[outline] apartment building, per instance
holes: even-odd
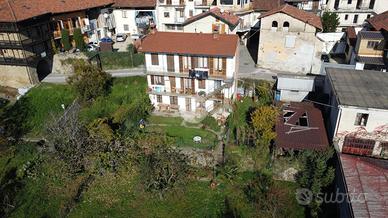
[[[284,0],[284,2],[288,4],[296,7],[303,10],[312,12],[317,13],[321,12],[321,11],[323,8],[324,2],[327,0]]]
[[[388,95],[388,78],[386,73],[379,71],[326,68],[327,76],[324,91],[328,96],[330,107],[325,107],[327,118],[328,134],[330,139],[332,139],[335,147],[339,152],[388,159]]]
[[[149,96],[152,103],[158,111],[165,111],[181,113],[193,113],[199,115],[216,110],[224,105],[229,104],[235,93],[236,85],[236,76],[238,69],[238,35],[194,33],[186,33],[156,32],[145,37],[139,50],[145,53],[145,61]]]
[[[358,26],[363,24],[366,20],[374,15],[382,12],[388,10],[388,3],[384,0],[327,0],[325,6],[324,4],[324,9],[330,11],[334,12],[338,14],[340,20],[340,24],[337,30],[340,31],[350,26]]]
[[[157,23],[156,6],[156,0],[145,0],[141,1],[135,0],[116,0],[113,6],[113,12],[115,20],[116,26],[116,33],[136,34],[141,35],[146,34],[149,29],[155,27]]]
[[[319,74],[321,65],[322,42],[316,37],[316,33],[322,30],[321,18],[314,14],[286,4],[261,15],[259,18],[261,21],[257,65],[261,67],[296,74]]]
[[[76,28],[81,28],[86,37],[93,35],[93,26],[92,24],[94,19],[101,19],[100,33],[105,32],[101,29],[110,30],[114,27],[107,22],[109,15],[102,10],[113,4],[112,0],[76,1],[78,0],[54,0],[50,1],[28,0],[22,0],[16,1],[4,0],[0,2],[0,86],[8,86],[17,88],[21,87],[30,86],[38,82],[51,72],[53,52],[53,46],[58,46],[60,39],[59,31],[64,28],[68,28],[70,33]],[[94,34],[98,34],[98,25]]]

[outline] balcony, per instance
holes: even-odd
[[[202,80],[207,79],[208,79],[209,69],[201,68],[197,68],[193,69],[190,69],[189,72],[189,78],[193,78]]]

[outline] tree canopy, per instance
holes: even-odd
[[[324,32],[336,32],[336,30],[339,24],[340,24],[338,15],[336,13],[332,12],[325,11],[322,16],[323,33]]]

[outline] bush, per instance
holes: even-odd
[[[65,51],[69,51],[72,47],[70,43],[70,39],[69,32],[67,29],[62,29],[61,32],[61,43]]]
[[[81,51],[83,51],[85,48],[85,44],[82,33],[80,28],[76,28],[74,31],[73,37],[75,42],[76,48],[80,50]]]
[[[322,16],[323,33],[324,32],[336,32],[336,28],[337,28],[340,22],[339,23],[339,18],[337,14],[332,12],[329,12],[325,11]]]
[[[69,84],[73,85],[73,86],[77,93],[80,100],[82,101],[86,101],[94,99],[100,96],[104,96],[109,93],[112,82],[110,74],[107,73],[101,70],[97,67],[93,65],[89,64],[82,60],[80,60],[74,64],[74,74],[68,80]]]
[[[215,119],[211,116],[206,116],[204,120],[201,122],[204,126],[209,128],[215,131],[219,131],[220,129],[220,127]]]

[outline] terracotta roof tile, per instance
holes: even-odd
[[[276,128],[276,146],[281,148],[301,150],[302,149],[307,149],[322,150],[328,148],[329,144],[322,116],[321,111],[317,108],[311,103],[303,102],[299,103],[295,102],[291,102],[291,103],[287,105],[283,105],[282,112],[277,121]],[[304,116],[308,117],[307,119],[308,126],[302,126],[300,122],[300,118]]]
[[[152,8],[156,6],[156,0],[115,0],[115,4],[113,5],[114,7],[125,8]]]
[[[115,0],[51,0],[0,0],[0,22],[9,22],[20,21],[28,19],[37,16],[51,13],[55,14],[75,11],[84,10],[90,8],[100,7],[112,4]],[[13,15],[11,11],[13,11]]]
[[[382,13],[374,16],[366,20],[369,24],[373,26],[373,28],[379,31],[383,29],[387,31],[388,31],[388,11],[386,11]]]
[[[163,32],[156,32],[156,33],[147,35],[143,40],[142,44],[139,50],[143,52],[158,53],[183,54],[201,55],[220,56],[226,56],[230,57],[235,56],[236,51],[238,43],[238,35],[219,34],[215,35],[214,34],[194,33]]]
[[[357,39],[357,35],[354,27],[347,27],[346,32],[348,38],[350,43],[353,47],[355,47]]]
[[[186,20],[183,24],[184,25],[186,25],[202,18],[208,16],[213,16],[216,18],[221,20],[229,25],[234,27],[238,25],[240,20],[241,19],[237,16],[227,11],[221,12],[221,10],[217,7],[215,7],[208,11],[201,13]]]
[[[278,13],[284,13],[288,15],[311,25],[321,30],[323,29],[322,26],[321,18],[313,13],[302,10],[290,5],[286,4],[285,5],[278,7],[267,12],[260,16],[259,15],[259,19],[268,16]]]
[[[253,0],[252,2],[252,6],[255,11],[269,11],[282,5],[285,4],[284,0]]]

